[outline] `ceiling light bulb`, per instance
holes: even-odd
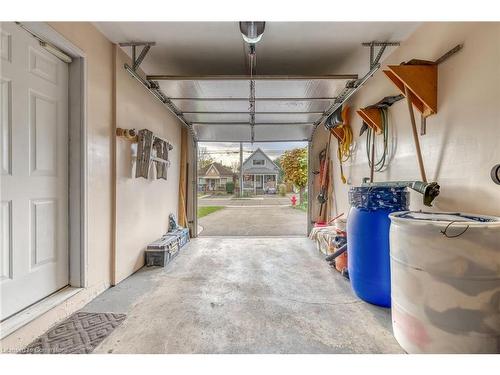
[[[245,42],[251,44],[255,44],[261,40],[265,27],[265,22],[244,21],[239,23],[242,36]]]

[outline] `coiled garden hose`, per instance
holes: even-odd
[[[383,131],[383,149],[382,154],[377,161],[372,160],[372,147],[376,147],[371,143],[373,135],[372,133],[374,130],[369,127],[367,128],[366,149],[369,166],[371,168],[374,162],[374,170],[377,172],[382,172],[387,165],[389,160],[387,156],[388,154],[388,142],[389,128],[388,119],[387,108],[380,108],[379,110],[381,114]]]

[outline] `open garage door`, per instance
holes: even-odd
[[[303,176],[307,176],[307,142],[257,142],[253,143],[235,142],[199,142],[197,189],[198,236],[261,237],[306,236],[308,232],[308,199],[307,178],[297,181],[287,180],[285,174],[290,171],[290,159],[301,159],[300,168]]]
[[[309,140],[315,127],[321,123],[347,85],[348,81],[357,79],[357,75],[297,76],[213,76],[187,77],[156,75],[149,75],[146,80],[158,83],[159,88],[175,109],[178,115],[183,117],[192,128],[198,141],[236,142],[305,141]]]

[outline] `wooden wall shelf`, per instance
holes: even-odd
[[[382,117],[380,111],[380,109],[376,108],[360,108],[357,112],[358,114],[368,126],[374,130],[377,134],[381,134],[383,131]]]
[[[405,86],[408,88],[410,99],[412,103],[424,117],[437,113],[437,90],[438,66],[434,63],[429,64],[416,64],[394,65],[389,65],[387,70],[383,70],[387,77],[393,82],[403,95],[405,95]]]
[[[334,127],[336,128],[332,128],[330,131],[333,136],[338,139],[339,142],[341,142],[343,141],[345,136],[344,131],[345,130],[341,127]]]

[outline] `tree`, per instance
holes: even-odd
[[[209,150],[205,147],[201,148],[200,148],[199,152],[198,161],[198,167],[201,169],[206,167],[213,163],[215,161],[208,151]]]
[[[282,165],[282,160],[281,162],[282,155],[280,156],[274,160],[274,163],[278,166],[279,170],[278,181],[276,182],[281,183],[284,181],[284,173]]]
[[[304,191],[308,180],[308,171],[307,148],[296,148],[298,149],[287,150],[281,157],[281,168],[283,169],[285,181],[293,183],[299,190],[299,202],[302,203]]]

